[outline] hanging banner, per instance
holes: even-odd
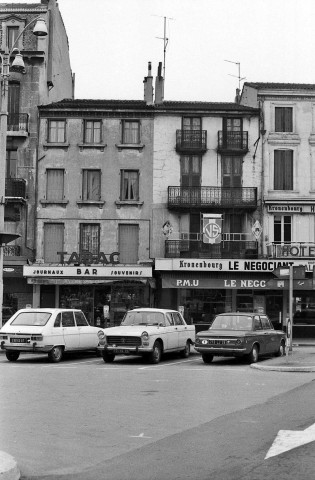
[[[222,214],[203,214],[203,243],[212,244],[216,244],[221,243],[222,233]]]

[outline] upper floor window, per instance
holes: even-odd
[[[240,118],[223,118],[223,130],[225,130],[229,132],[238,132],[242,131],[242,119]]]
[[[100,248],[100,226],[97,224],[80,224],[80,252],[88,252],[94,255],[98,255]]]
[[[6,40],[9,51],[11,51],[12,48],[15,43],[17,38],[19,34],[19,27],[17,26],[8,26],[6,30],[7,34],[7,38]]]
[[[181,170],[181,186],[194,186],[199,187],[201,183],[201,156],[182,156],[180,160]]]
[[[199,117],[183,117],[182,122],[183,130],[201,130],[201,118]]]
[[[135,200],[133,201],[139,200],[139,170],[121,170],[121,200]]]
[[[278,132],[292,132],[293,130],[293,108],[291,107],[275,107],[275,131]]]
[[[139,144],[140,142],[140,122],[136,120],[137,121],[131,120],[123,120],[122,123],[122,143],[125,144]]]
[[[275,216],[274,219],[274,242],[277,243],[290,243],[292,238],[292,217],[288,215],[282,215],[280,216]]]
[[[46,197],[47,201],[52,201],[56,202],[64,200],[64,169],[47,169],[46,172],[47,177],[46,192]]]
[[[293,190],[293,150],[274,150],[274,190]]]
[[[84,123],[84,143],[100,143],[102,138],[101,132],[102,122],[99,120],[85,120]]]
[[[64,224],[54,223],[46,223],[44,226],[44,259],[45,263],[60,263],[60,256],[58,252],[62,252],[64,249]]]
[[[87,169],[83,171],[82,194],[82,200],[86,201],[90,200],[91,201],[99,201],[101,196],[101,170],[93,170]]]
[[[55,143],[64,143],[66,139],[66,121],[64,120],[49,120],[48,123],[48,142]]]

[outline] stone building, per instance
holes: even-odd
[[[4,247],[4,307],[15,310],[32,303],[32,287],[28,285],[23,277],[23,265],[34,260],[35,256],[35,214],[36,192],[36,165],[42,161],[37,151],[38,137],[38,105],[73,97],[73,78],[70,66],[68,40],[62,18],[55,0],[43,0],[39,4],[22,4],[0,3],[0,43],[1,55],[15,47],[21,52],[25,66],[24,72],[10,69],[8,96],[8,117],[6,159],[6,171],[1,173],[5,178],[5,206],[4,221],[5,231],[19,234],[20,238]],[[44,19],[48,30],[48,35],[44,37],[35,37],[32,32],[37,17]],[[13,51],[10,59],[11,63],[17,53]],[[30,25],[18,39],[19,35],[30,22]]]

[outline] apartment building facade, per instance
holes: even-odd
[[[1,56],[5,51],[12,52],[10,59],[11,64],[16,54],[11,48],[17,47],[23,57],[25,69],[17,71],[11,68],[8,80],[8,118],[6,156],[6,171],[1,173],[5,178],[5,197],[4,228],[6,232],[18,234],[20,238],[4,247],[3,304],[12,311],[32,304],[32,288],[23,276],[23,265],[35,259],[35,220],[37,151],[38,139],[38,118],[37,105],[51,102],[66,97],[73,98],[73,79],[70,65],[68,41],[64,25],[57,4],[55,0],[42,0],[40,4],[22,4],[0,3],[0,42]],[[49,34],[43,37],[35,37],[32,32],[37,17],[43,18]]]

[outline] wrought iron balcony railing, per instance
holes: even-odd
[[[165,258],[217,258],[226,259],[231,258],[250,259],[250,258],[254,259],[258,258],[258,247],[256,241],[223,241],[219,244],[207,244],[202,242],[202,240],[165,240]]]
[[[194,187],[168,186],[168,208],[187,209],[194,207],[199,208],[218,208],[227,209],[236,208],[253,209],[257,208],[257,187],[234,187],[232,188],[208,186]]]
[[[246,131],[241,132],[235,131],[218,131],[218,151],[236,151],[246,153],[248,150],[248,132]]]
[[[298,259],[301,258],[310,258],[315,259],[315,242],[288,242],[280,243],[272,242],[267,245],[267,256],[270,258]]]
[[[19,131],[28,132],[28,114],[26,113],[9,113],[8,116],[7,131],[14,131],[18,132]]]
[[[5,256],[10,256],[8,257],[15,256],[21,256],[21,247],[16,245],[6,245],[3,247],[4,255]]]
[[[176,130],[176,150],[180,152],[205,152],[207,149],[207,130]]]
[[[5,197],[21,198],[25,199],[26,197],[26,182],[24,179],[16,178],[6,178],[5,181]]]

